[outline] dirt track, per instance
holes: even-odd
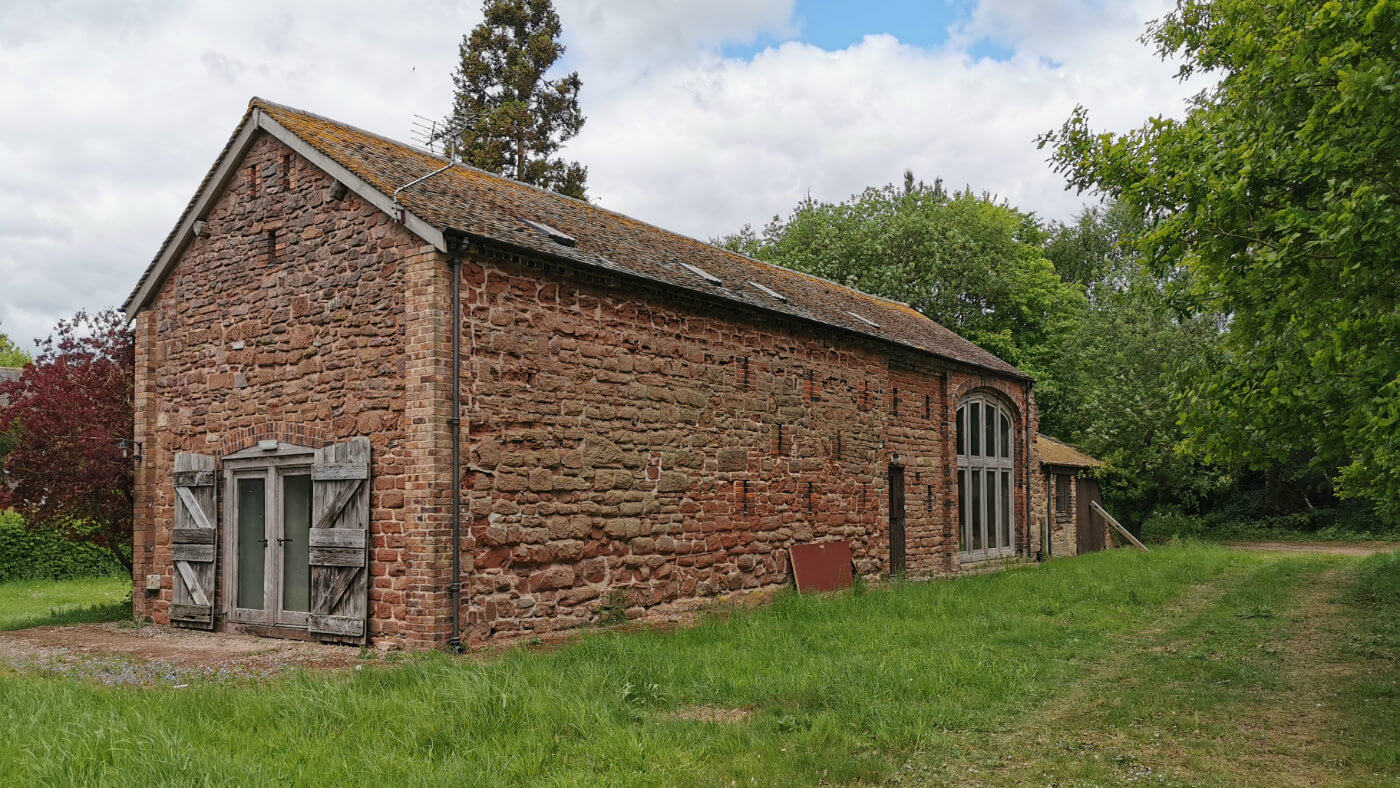
[[[1225,542],[1226,547],[1243,550],[1294,553],[1321,553],[1356,556],[1367,556],[1380,552],[1387,552],[1400,549],[1400,543],[1388,542],[1318,542],[1294,541],[1282,542],[1260,541]]]
[[[41,627],[0,634],[0,666],[81,677],[107,684],[178,684],[195,679],[269,676],[296,667],[344,669],[356,664],[361,652],[353,647],[255,637],[250,635],[202,633],[155,626],[135,627],[110,623],[56,627]]]

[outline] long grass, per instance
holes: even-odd
[[[0,584],[0,631],[23,629],[36,626],[59,625],[127,619],[131,618],[131,608],[128,596],[131,590],[130,577],[98,577],[55,581],[43,580],[16,581]]]
[[[1145,555],[1120,551],[984,576],[820,597],[782,596],[767,608],[712,618],[680,632],[596,633],[549,653],[516,649],[493,657],[455,658],[431,653],[343,674],[302,673],[266,683],[198,683],[186,688],[105,688],[75,680],[0,672],[0,781],[139,784],[206,783],[657,785],[846,783],[880,778],[916,752],[953,751],[956,732],[996,726],[1054,691],[1106,645],[1111,634],[1150,622],[1153,612],[1195,583],[1260,561],[1253,556],[1206,546],[1179,546]],[[740,722],[701,722],[676,712],[699,707],[746,710]]]

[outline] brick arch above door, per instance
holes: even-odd
[[[327,432],[312,425],[298,423],[293,424],[277,421],[272,421],[256,427],[245,427],[229,430],[223,434],[218,443],[218,456],[225,456],[257,444],[261,440],[275,439],[281,443],[287,443],[314,448],[325,447],[335,442],[335,438]]]

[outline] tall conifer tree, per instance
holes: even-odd
[[[577,103],[581,81],[576,71],[551,81],[545,75],[566,50],[559,40],[562,26],[550,0],[485,0],[483,21],[461,42],[459,67],[454,77],[456,92],[450,123],[466,125],[463,135],[450,141],[447,147],[468,164],[579,199],[585,199],[587,167],[555,156],[563,143],[577,134],[585,121]]]

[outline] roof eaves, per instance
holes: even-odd
[[[194,222],[201,217],[212,201],[223,189],[234,174],[233,164],[247,151],[257,127],[257,109],[250,107],[184,210],[139,281],[124,303],[123,309],[128,320],[133,319],[137,311],[148,302],[151,294],[163,278],[172,263],[187,244],[193,233]]]
[[[724,288],[715,288],[711,291],[677,284],[618,265],[605,257],[598,256],[570,255],[559,252],[550,252],[518,244],[493,236],[466,230],[449,228],[448,232],[465,237],[469,240],[525,256],[540,257],[573,266],[581,265],[653,285],[659,288],[753,309],[782,318],[796,319],[827,329],[833,329],[863,338],[876,340],[883,344],[931,355],[947,362],[971,369],[987,369],[982,365],[889,337],[873,331],[866,331],[822,319],[803,310],[799,312],[788,304],[789,309],[780,309],[761,302],[757,298],[751,299]],[[1031,382],[1031,377],[1013,367],[1011,372],[997,371],[1001,375]]]

